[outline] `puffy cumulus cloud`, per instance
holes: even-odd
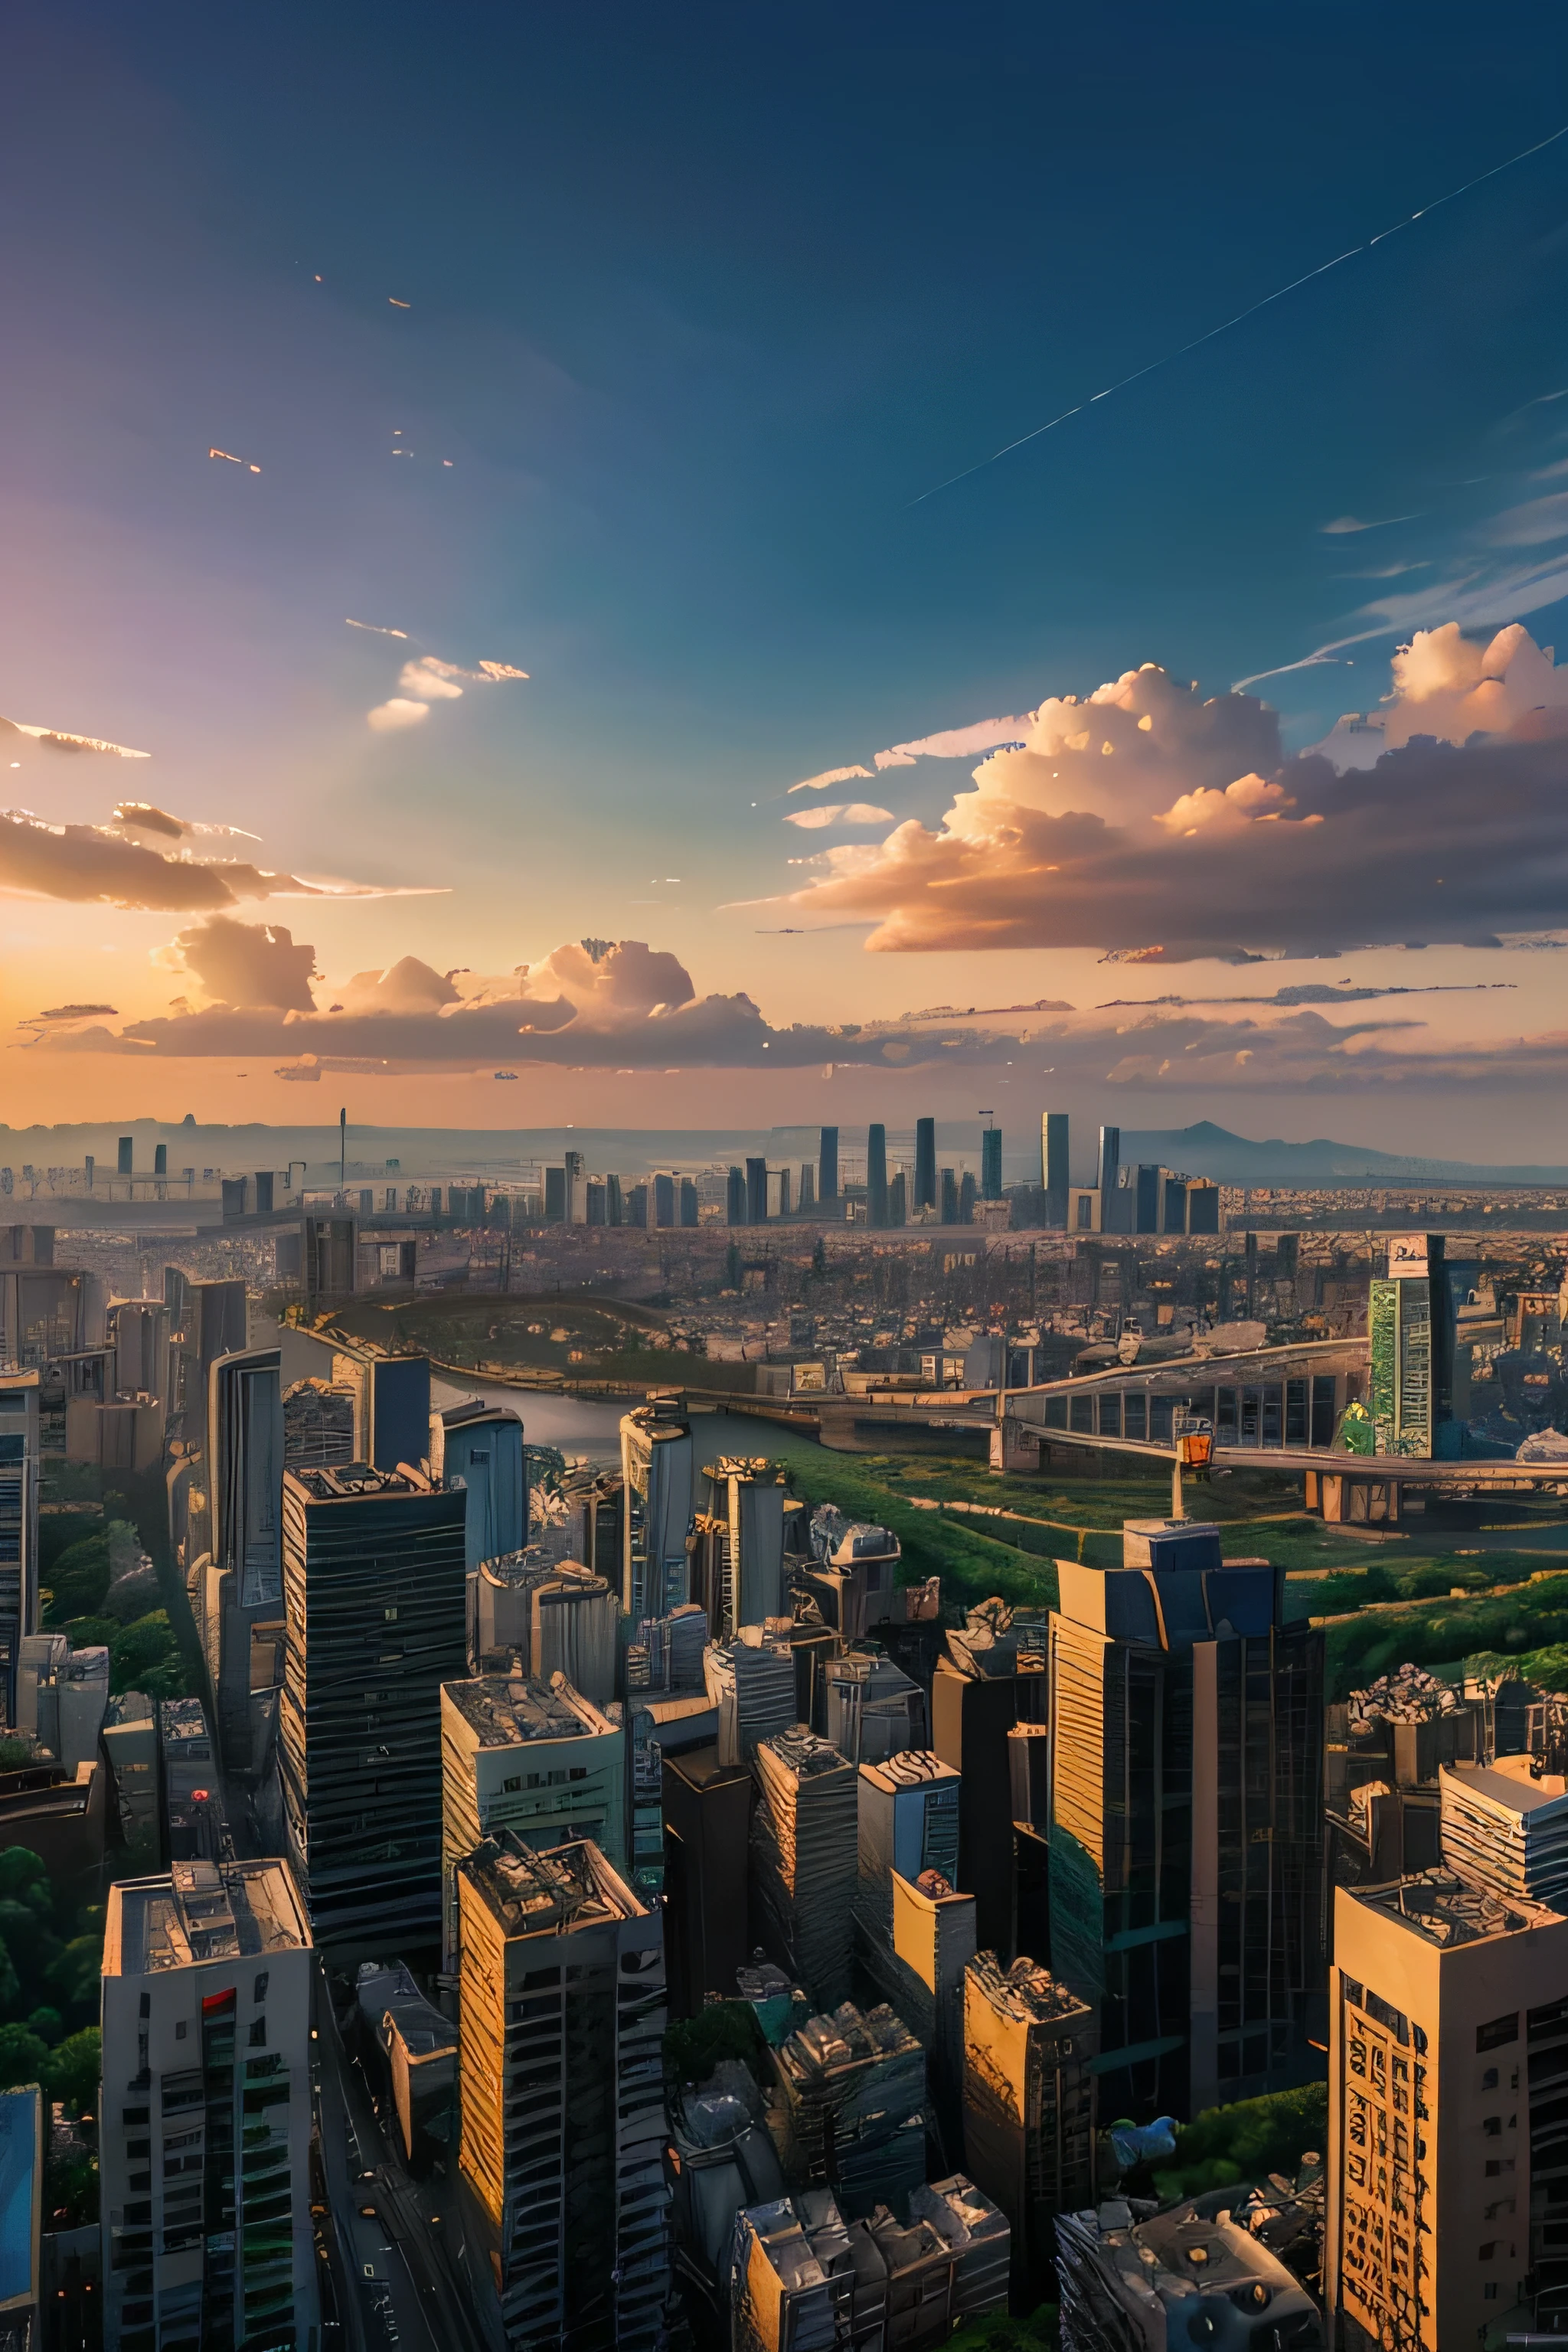
[[[1555,666],[1551,649],[1541,649],[1522,625],[1511,624],[1488,639],[1465,636],[1457,622],[1449,622],[1429,631],[1416,631],[1391,663],[1393,690],[1373,711],[1346,714],[1315,749],[1342,769],[1373,767],[1383,753],[1425,735],[1460,745],[1478,734],[1519,740],[1568,733],[1568,665]]]
[[[1318,955],[1363,944],[1498,943],[1500,933],[1556,928],[1568,919],[1568,816],[1558,724],[1568,681],[1518,628],[1479,646],[1446,628],[1417,637],[1398,659],[1388,710],[1398,742],[1369,770],[1341,772],[1327,755],[1281,759],[1276,713],[1237,691],[1205,701],[1149,665],[1086,698],[1051,698],[1030,717],[1025,750],[993,753],[934,831],[911,819],[875,845],[840,845],[819,854],[819,875],[790,901],[813,914],[875,920],[868,945],[879,950],[1072,947],[1151,961],[1274,954]]]
[[[402,1012],[434,1010],[461,1001],[450,977],[437,972],[420,960],[409,954],[384,971],[373,971],[355,975],[341,991],[342,1003],[337,1009],[357,1012]]]
[[[179,934],[165,964],[197,980],[205,994],[221,1004],[280,1012],[315,1012],[314,1000],[309,984],[316,968],[314,946],[294,942],[289,930],[280,926],[245,923],[221,915]]]
[[[426,701],[398,697],[374,707],[367,714],[367,722],[375,731],[395,731],[421,724],[429,717]]]

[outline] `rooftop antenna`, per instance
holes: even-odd
[[[341,1171],[340,1178],[341,1187],[346,1188],[346,1107],[340,1109],[340,1153]]]

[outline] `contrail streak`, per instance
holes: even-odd
[[[992,466],[999,460],[1145,376],[1174,362],[1241,324],[1263,310],[1438,209],[1568,136],[1568,125],[1455,188],[1361,244],[1314,268],[1226,320],[1057,415],[906,503],[906,511]]]

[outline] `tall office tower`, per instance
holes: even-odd
[[[630,1693],[623,1707],[626,1732],[626,1799],[628,1880],[638,1899],[653,1905],[662,1898],[665,1873],[665,1843],[662,1808],[662,1754],[657,1736],[658,1722],[647,1699]]]
[[[653,1223],[660,1229],[672,1228],[676,1223],[676,1189],[674,1177],[668,1171],[655,1173],[652,1180],[653,1211]]]
[[[666,1851],[665,1925],[670,2011],[675,2019],[697,2015],[710,1992],[733,1999],[737,1974],[751,1955],[744,1903],[736,1898],[746,1879],[750,1818],[753,1790],[751,1773],[743,1766],[721,1764],[717,1745],[706,1745],[662,1758],[662,1811]]]
[[[1034,1646],[1035,1629],[1015,1629],[1010,1613],[993,1603],[988,1612],[974,1612],[965,1632],[950,1633],[946,1654],[939,1656],[933,1677],[931,1748],[961,1777],[960,1809],[963,1884],[976,1895],[978,1946],[1001,1951],[1013,1948],[1013,1856],[1006,1825],[1012,1819],[1008,1735],[1016,1722],[1036,1720],[1045,1710],[1047,1685],[1045,1648]]]
[[[442,1747],[442,1867],[445,1944],[449,1966],[457,1922],[456,1865],[487,1838],[498,1838],[505,1829],[531,1844],[547,1846],[590,1838],[618,1871],[626,1869],[625,1730],[558,1675],[549,1682],[516,1675],[489,1675],[447,1683],[440,1693]]]
[[[1217,1528],[1196,1523],[1126,1523],[1122,1570],[1100,1570],[1058,1561],[1059,1610],[1049,1617],[1051,1972],[1100,2010],[1101,2084],[1112,2110],[1142,2120],[1258,2095],[1302,2079],[1308,2033],[1321,1982],[1320,1890],[1322,1853],[1322,1635],[1282,1622],[1282,1574],[1263,1563],[1222,1565]]]
[[[579,1151],[569,1150],[563,1153],[563,1189],[564,1192],[563,1221],[572,1225],[584,1223],[586,1212],[584,1155]]]
[[[567,1223],[565,1171],[563,1168],[547,1166],[544,1171],[543,1213],[546,1223]]]
[[[752,1829],[752,1885],[764,1947],[802,1984],[814,2005],[826,2009],[847,1998],[849,1987],[852,1905],[857,1883],[857,1771],[836,1750],[800,1724],[760,1743],[753,1760],[759,1792]]]
[[[594,1227],[604,1227],[606,1223],[605,1186],[602,1179],[591,1177],[587,1180],[585,1224]]]
[[[673,1400],[661,1397],[624,1415],[620,1423],[621,1463],[624,1494],[621,1602],[624,1612],[635,1621],[666,1615],[689,1599],[688,1540],[693,1525],[694,1451],[689,1423],[680,1416]]]
[[[1334,2342],[1348,2347],[1448,2347],[1547,2333],[1568,2315],[1568,2257],[1562,2218],[1568,2204],[1568,2157],[1563,2139],[1561,2087],[1568,2063],[1568,1920],[1532,1904],[1509,1901],[1439,1869],[1383,1887],[1336,1891],[1330,1991],[1330,2102],[1323,2292]]]
[[[813,1211],[816,1208],[816,1170],[813,1163],[807,1161],[801,1164],[799,1171],[798,1207],[802,1213]]]
[[[611,1172],[605,1177],[605,1222],[608,1227],[620,1227],[624,1221],[622,1181],[618,1174]]]
[[[1068,1113],[1046,1111],[1041,1118],[1041,1182],[1047,1195],[1047,1218],[1058,1223],[1065,1223],[1067,1197],[1070,1182]]]
[[[1102,1125],[1100,1129],[1096,1185],[1103,1198],[1117,1192],[1119,1183],[1120,1160],[1120,1127]]]
[[[887,1204],[884,1223],[890,1228],[901,1228],[908,1223],[908,1181],[905,1171],[900,1169],[892,1176],[886,1187]]]
[[[757,1626],[742,1628],[732,1642],[710,1644],[704,1654],[704,1679],[709,1696],[718,1714],[718,1750],[724,1764],[750,1765],[763,1741],[787,1733],[798,1721],[795,1661],[785,1626],[775,1621],[776,1631]]]
[[[982,1130],[982,1152],[981,1197],[987,1200],[1000,1200],[1003,1189],[1002,1168],[1003,1134],[1001,1129],[994,1126]]]
[[[458,1868],[461,1960],[461,2174],[485,2218],[507,2343],[520,2352],[570,2345],[574,2352],[657,2352],[668,2290],[668,2201],[661,2164],[666,2128],[659,2048],[667,2014],[661,1924],[590,1840],[537,1853],[506,1834],[466,1857]]]
[[[893,1925],[892,1875],[895,1872],[911,1884],[932,1869],[952,1885],[960,1884],[960,1775],[930,1751],[907,1750],[880,1762],[861,1764],[857,1779],[857,1877],[853,1908],[858,1941],[891,1947]]]
[[[250,1697],[252,1626],[282,1614],[282,1480],[286,1463],[279,1349],[253,1349],[219,1358],[210,1370],[207,1415],[208,1487],[211,1507],[212,1573],[205,1580],[204,1641],[217,1712],[217,1732],[223,1756],[228,1766],[248,1769],[253,1747]]]
[[[169,1377],[169,1328],[167,1308],[161,1299],[139,1299],[112,1302],[108,1311],[108,1333],[114,1349],[113,1387],[116,1393],[150,1396],[162,1404],[167,1402]]]
[[[868,1126],[868,1136],[867,1181],[868,1222],[873,1227],[885,1227],[888,1222],[888,1203],[889,1187],[885,1126],[879,1122]]]
[[[820,1129],[818,1166],[818,1198],[824,1206],[838,1200],[838,1146],[839,1131],[837,1126],[825,1126]]]
[[[1453,1423],[1453,1387],[1457,1306],[1467,1297],[1476,1269],[1446,1260],[1446,1235],[1408,1234],[1390,1241],[1387,1278],[1372,1282],[1368,1315],[1370,1350],[1370,1405],[1379,1453],[1427,1456],[1457,1448],[1458,1433]]]
[[[679,1225],[684,1229],[693,1229],[699,1225],[699,1194],[696,1181],[689,1177],[680,1177],[679,1188]]]
[[[842,2212],[850,2219],[868,2215],[879,2203],[900,2208],[925,2178],[925,2051],[905,2022],[884,2004],[863,2012],[846,2000],[829,2013],[817,2014],[787,2036],[771,2054],[782,2109],[781,2154],[786,2178],[831,2186]]]
[[[1493,1764],[1457,1765],[1439,1771],[1443,1863],[1471,1885],[1483,1886],[1505,1900],[1527,1901],[1568,1915],[1568,1795],[1558,1777],[1543,1781],[1532,1777],[1532,1759],[1525,1755],[1500,1756]]]
[[[709,1596],[710,1618],[719,1639],[731,1639],[742,1627],[788,1615],[784,1564],[784,1470],[766,1458],[722,1457],[703,1471],[709,1486],[708,1518],[724,1522],[718,1547],[719,1592]]]
[[[312,1214],[302,1218],[300,1255],[302,1282],[308,1311],[313,1312],[353,1295],[357,1279],[358,1222],[353,1214]]]
[[[435,1487],[419,1473],[351,1469],[287,1471],[283,1484],[284,1570],[287,1633],[279,1730],[282,1793],[291,1853],[318,1944],[346,1951],[436,1941],[441,1923],[441,1684],[466,1674],[464,1496]]]
[[[431,1412],[427,1446],[433,1481],[466,1495],[466,1556],[468,1568],[521,1550],[529,1541],[529,1500],[522,1422],[510,1407],[487,1404],[477,1399]]]
[[[976,1195],[975,1179],[972,1171],[964,1170],[959,1184],[957,1222],[962,1224],[973,1223]]]
[[[726,1178],[725,1221],[731,1227],[744,1224],[749,1222],[748,1208],[748,1192],[745,1171],[739,1166],[730,1166]]]
[[[171,1327],[170,1408],[188,1445],[205,1444],[211,1370],[219,1357],[247,1349],[247,1312],[246,1286],[243,1280],[217,1280],[183,1284],[183,1316],[178,1333]]]
[[[1006,1969],[987,1950],[971,1959],[963,1979],[963,2144],[973,2178],[1005,2213],[1010,2225],[1013,2291],[1019,2309],[1032,2309],[1055,2291],[1056,2216],[1095,2205],[1096,2085],[1092,2064],[1098,2048],[1093,2010],[1031,1958],[1021,1957]]]
[[[650,1188],[645,1181],[631,1186],[627,1193],[626,1222],[628,1226],[641,1230],[648,1229],[650,1222]]]
[[[939,1207],[940,1222],[945,1226],[959,1223],[959,1192],[955,1171],[949,1166],[940,1170],[939,1187]]]
[[[1167,1234],[1184,1234],[1187,1228],[1186,1218],[1187,1187],[1186,1180],[1169,1171],[1163,1171],[1162,1179],[1162,1203],[1161,1230]]]
[[[924,1695],[920,1686],[880,1650],[865,1650],[825,1659],[823,1669],[826,1736],[846,1759],[856,1765],[879,1763],[919,1746],[925,1728]]]
[[[769,1219],[790,1215],[792,1209],[791,1171],[784,1169],[768,1171],[766,1174],[766,1212]]]
[[[768,1214],[768,1173],[765,1158],[758,1156],[749,1156],[745,1161],[745,1177],[746,1223],[755,1224],[765,1223]]]
[[[315,1965],[308,1928],[287,1866],[276,1859],[222,1864],[199,1860],[176,1863],[166,1875],[121,1882],[110,1886],[102,1973],[102,2079],[99,2110],[104,2343],[122,2347],[220,2345],[305,2347],[319,2337],[318,2264],[310,2217],[311,2011]]]
[[[934,1118],[925,1117],[917,1119],[913,1194],[914,1209],[937,1206],[936,1140]]]
[[[38,1371],[0,1372],[0,1698],[5,1722],[16,1722],[16,1673],[22,1640],[37,1630],[38,1606],[38,1544],[41,1458]]]
[[[535,1678],[547,1683],[559,1673],[575,1690],[596,1706],[608,1706],[615,1695],[617,1657],[619,1609],[608,1580],[565,1560],[533,1581],[529,1598],[529,1664]]]
[[[1188,1178],[1186,1185],[1186,1232],[1193,1235],[1217,1235],[1220,1230],[1220,1187],[1210,1180]]]
[[[1139,1234],[1152,1234],[1161,1230],[1161,1202],[1163,1172],[1158,1164],[1139,1163],[1132,1169],[1133,1214],[1132,1230]]]
[[[1011,1795],[1014,1884],[1014,1949],[1027,1956],[1050,1952],[1049,1869],[1049,1727],[1043,1723],[1018,1723],[1008,1732],[1008,1758]]]

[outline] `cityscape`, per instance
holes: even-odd
[[[1561,10],[1518,0],[1502,31],[1445,0],[1300,12],[914,5],[275,8],[16,0],[0,49],[0,2352],[1568,2352],[1568,172]]]

